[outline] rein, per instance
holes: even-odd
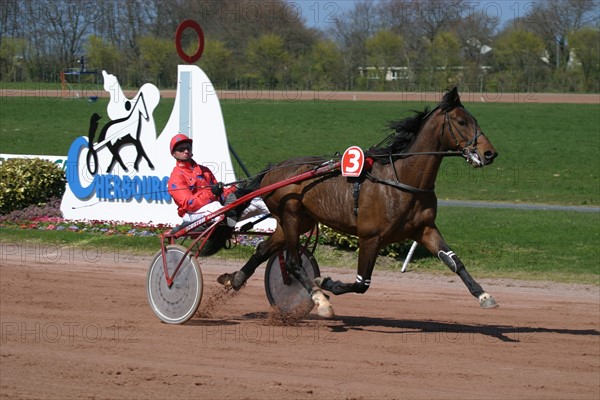
[[[366,176],[371,182],[384,184],[405,191],[416,193],[434,193],[435,187],[428,189],[422,189],[409,185],[400,182],[393,159],[394,157],[403,158],[419,155],[454,156],[461,156],[468,160],[471,155],[471,151],[468,147],[472,144],[477,147],[477,139],[481,134],[478,128],[478,124],[475,118],[463,107],[463,109],[474,122],[474,134],[471,140],[466,141],[460,131],[454,132],[453,126],[449,117],[448,111],[445,112],[441,130],[441,136],[443,136],[447,123],[449,133],[454,141],[458,150],[450,151],[438,151],[391,154],[389,155],[390,163],[392,166],[396,180],[382,179],[376,177],[369,172],[366,173]],[[427,118],[439,108],[437,107],[427,113],[424,118]],[[466,143],[462,149],[457,136]]]
[[[366,172],[366,176],[371,182],[376,183],[384,184],[402,190],[415,193],[430,193],[434,192],[435,188],[427,189],[422,189],[418,188],[399,182],[399,180],[395,181],[385,179],[381,179],[374,176],[370,172]]]
[[[405,191],[415,193],[433,193],[435,188],[425,189],[418,188],[407,184],[401,183],[394,164],[394,158],[404,158],[412,156],[431,155],[445,157],[461,156],[468,160],[470,156],[471,150],[467,147],[473,144],[477,146],[477,138],[481,136],[476,119],[463,107],[463,109],[467,114],[475,122],[474,135],[471,140],[466,141],[459,130],[455,133],[447,111],[445,111],[444,120],[442,124],[441,135],[443,135],[447,124],[449,132],[456,145],[457,150],[414,152],[405,152],[388,154],[394,173],[396,180],[382,179],[375,176],[368,171],[363,175],[372,182],[383,184]],[[314,172],[319,169],[329,164],[335,164],[334,159],[340,156],[337,152],[333,159],[331,159],[319,162],[315,162]],[[290,164],[272,168],[271,171],[281,168],[286,168],[293,165],[305,165],[307,162],[299,162],[296,164]],[[336,175],[340,170],[328,170],[315,175],[327,175],[329,174]],[[227,185],[239,184],[250,180],[256,176],[228,183]],[[430,117],[433,112],[439,109],[439,106],[430,111],[425,115],[424,119]],[[466,143],[462,150],[458,137]],[[390,136],[374,147],[378,147],[390,137]],[[360,186],[354,190],[359,192]]]

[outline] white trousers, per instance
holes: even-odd
[[[240,221],[253,217],[270,213],[262,199],[258,197],[252,199],[247,207],[243,211],[240,217]],[[204,206],[195,212],[185,214],[183,218],[184,223],[194,221],[209,214],[213,213],[224,207],[220,202],[214,201]]]

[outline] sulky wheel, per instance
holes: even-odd
[[[272,306],[282,313],[289,314],[299,318],[306,316],[312,309],[314,305],[310,295],[295,277],[288,273],[285,267],[285,259],[287,252],[285,250],[269,258],[265,272],[265,289],[268,300]],[[320,275],[319,267],[315,259],[309,251],[305,249],[301,249],[300,256],[304,270],[312,280]]]
[[[161,321],[171,324],[183,324],[191,318],[199,307],[203,290],[203,280],[201,270],[196,259],[189,255],[184,258],[186,248],[179,245],[168,245],[165,250],[166,265],[169,277],[173,274],[182,259],[184,259],[178,271],[172,278],[173,284],[169,287],[165,274],[163,264],[163,256],[161,250],[156,254],[151,263],[147,276],[147,292],[149,304],[154,312]]]

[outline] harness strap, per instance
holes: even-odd
[[[391,186],[396,188],[402,190],[415,193],[433,193],[435,188],[427,189],[422,189],[418,188],[408,185],[402,183],[398,181],[393,181],[385,179],[381,179],[374,176],[369,172],[366,175],[369,180],[375,183],[379,183]]]
[[[357,179],[353,182],[353,189],[354,209],[354,215],[358,217],[359,201],[360,190],[362,183],[362,179],[361,178]]]

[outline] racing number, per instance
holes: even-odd
[[[344,152],[341,165],[342,169],[342,175],[346,177],[359,177],[363,169],[365,160],[363,151],[360,147],[356,146],[351,146]]]

